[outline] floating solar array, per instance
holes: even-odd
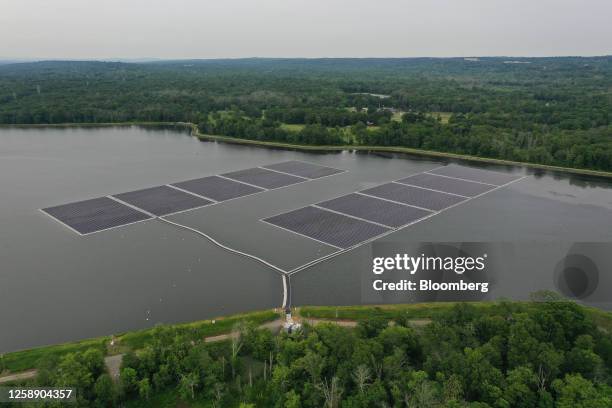
[[[425,210],[371,197],[357,193],[353,193],[323,202],[317,204],[317,206],[342,213],[369,221],[378,223],[393,228],[397,228],[424,217],[433,212]]]
[[[217,176],[210,176],[201,178],[172,184],[174,186],[198,195],[218,201],[224,201],[264,191],[264,189],[256,187],[246,184]]]
[[[223,174],[221,176],[258,187],[268,189],[274,189],[291,185],[306,181],[307,179],[288,174],[270,170],[263,168],[252,168]]]
[[[344,172],[344,170],[323,166],[313,164],[299,161],[289,161],[285,162],[262,167],[269,169],[286,173],[297,176],[311,179],[315,179],[332,175]]]
[[[253,168],[225,174],[220,176],[211,176],[119,194],[109,197],[103,197],[48,208],[41,210],[78,233],[83,235],[154,218],[153,216],[163,216],[194,209],[220,202],[298,183],[343,172],[343,170],[297,161],[290,161],[266,166],[271,169]]]
[[[467,199],[467,197],[463,197],[416,187],[404,185],[398,183],[392,182],[361,191],[365,194],[389,200],[430,210],[438,211],[458,203]]]
[[[518,179],[521,177],[516,175],[472,168],[452,164],[427,172],[429,173],[449,177],[464,179],[470,181],[484,183],[496,186],[500,186]]]
[[[364,243],[390,231],[401,228],[433,215],[441,211],[519,179],[519,176],[451,165],[433,171],[422,173],[329,200],[262,220],[275,226],[342,249],[346,249]]]
[[[120,203],[108,197],[101,197],[43,209],[42,211],[69,227],[73,230],[82,235],[130,224],[152,218],[151,216],[142,212]]]
[[[421,173],[396,181],[398,183],[436,190],[468,197],[472,197],[486,192],[496,187],[491,185],[464,180],[456,179],[425,173]]]
[[[212,201],[187,193],[165,185],[161,186],[144,189],[115,195],[113,197],[131,205],[139,208],[156,216],[162,216],[197,208],[212,204]]]
[[[276,226],[321,242],[340,248],[347,248],[391,230],[392,229],[344,215],[311,206],[310,206],[268,218],[263,220]]]

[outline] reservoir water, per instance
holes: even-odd
[[[254,261],[228,253],[195,234],[155,220],[81,237],[39,212],[40,208],[220,173],[296,159],[344,169],[346,173],[172,216],[172,220],[207,231],[224,243],[265,258],[286,270],[331,252],[329,247],[261,223],[258,219],[443,165],[446,161],[412,156],[353,152],[309,153],[200,141],[181,131],[134,127],[68,128],[0,128],[0,353],[9,351],[150,327],[156,324],[192,321],[251,310],[280,307],[283,295],[282,280],[276,272]],[[562,253],[575,242],[612,243],[612,180],[514,167],[486,166],[495,170],[526,175],[525,179],[381,239],[386,242],[519,242],[527,248],[542,248],[529,242],[551,244],[551,253]],[[367,245],[292,276],[292,305],[373,303],[364,297],[362,276],[369,268],[373,246]],[[487,294],[487,298],[502,296],[526,298],[530,289],[554,288],[551,267],[544,260],[541,265],[522,266],[498,278],[498,290]],[[596,306],[609,308],[607,301],[599,299]],[[599,274],[612,274],[604,268]]]

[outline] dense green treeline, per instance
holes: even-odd
[[[0,65],[0,123],[13,124],[125,122],[129,121],[170,122],[183,121],[201,124],[211,133],[244,138],[308,144],[344,144],[353,143],[420,148],[553,165],[612,171],[612,143],[610,119],[612,96],[612,57],[574,58],[523,58],[519,63],[503,58],[483,58],[476,62],[459,59],[270,59],[183,61],[137,64],[88,62],[49,62]],[[311,125],[301,135],[280,127],[281,123]],[[391,119],[391,111],[424,115],[403,122]],[[220,121],[209,120],[217,112],[234,112]],[[448,122],[434,120],[438,111],[451,118]],[[366,136],[360,124],[371,125]]]
[[[413,328],[405,313],[372,314],[354,329],[325,324],[275,336],[269,331],[250,325],[239,325],[240,336],[230,341],[219,343],[203,343],[201,339],[167,327],[159,327],[142,349],[125,355],[119,381],[115,382],[104,372],[101,350],[93,349],[45,361],[36,380],[37,385],[76,386],[80,389],[78,406],[175,406],[180,398],[182,406],[247,407],[479,407],[604,408],[612,405],[612,336],[597,327],[582,307],[570,302],[561,302],[519,303],[502,302],[480,309],[464,302],[436,313],[432,323],[420,328]]]

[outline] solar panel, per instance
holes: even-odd
[[[429,171],[429,173],[458,178],[478,182],[492,184],[498,186],[502,185],[518,179],[522,176],[511,174],[498,172],[467,167],[452,164],[447,166]]]
[[[405,185],[397,183],[389,183],[361,191],[362,193],[390,200],[431,210],[438,211],[467,199],[457,196]]]
[[[265,190],[246,184],[216,176],[205,177],[172,184],[172,185],[196,194],[218,201],[223,201],[252,194]]]
[[[310,179],[314,179],[344,172],[344,170],[314,164],[300,161],[288,161],[284,162],[265,166],[262,167],[271,169]]]
[[[496,187],[486,184],[485,184],[439,176],[426,173],[421,173],[396,181],[399,183],[412,185],[441,191],[455,194],[459,194],[464,196],[473,197],[488,191]]]
[[[83,235],[129,224],[149,219],[153,217],[122,204],[108,197],[100,197],[91,199],[43,209],[42,211],[79,233]]]
[[[251,168],[243,170],[222,174],[222,176],[259,187],[269,189],[274,189],[306,181],[306,179],[261,168]]]
[[[316,240],[325,243],[341,248],[347,248],[360,243],[391,230],[379,225],[370,223],[315,207],[309,206],[303,208],[268,218],[263,220],[273,225]]]
[[[160,217],[161,216],[186,210],[204,206],[213,202],[178,190],[168,186],[159,186],[115,195],[118,199]]]
[[[316,204],[318,206],[336,211],[395,228],[402,226],[431,214],[432,212],[363,195],[353,193]]]

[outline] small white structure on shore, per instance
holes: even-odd
[[[283,325],[284,330],[288,333],[290,334],[295,332],[300,329],[301,329],[302,325],[300,323],[293,321],[291,311],[288,307],[285,311],[286,315],[286,319],[284,324]]]

